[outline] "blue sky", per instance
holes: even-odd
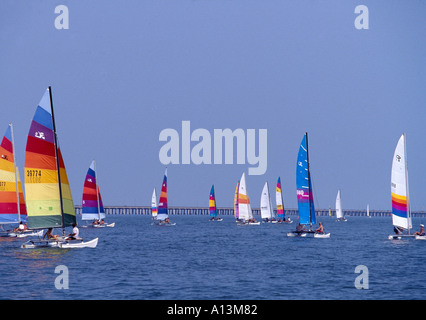
[[[162,129],[171,128],[180,132],[182,120],[191,120],[191,129],[204,128],[213,135],[213,129],[268,129],[268,165],[265,175],[246,177],[252,207],[259,207],[261,189],[266,180],[274,191],[277,177],[281,176],[285,208],[297,207],[295,177],[297,152],[304,133],[309,132],[311,167],[316,208],[334,207],[337,190],[341,188],[343,208],[362,209],[369,203],[371,209],[391,209],[390,172],[394,149],[401,134],[407,133],[411,204],[414,210],[425,209],[424,169],[426,102],[426,5],[424,1],[272,1],[249,0],[107,1],[7,1],[0,2],[0,118],[5,132],[9,122],[13,122],[18,164],[23,175],[26,138],[35,109],[47,86],[52,85],[57,129],[75,204],[80,204],[84,178],[92,159],[97,161],[98,178],[105,205],[149,205],[153,187],[159,192],[165,167],[159,160],[159,150],[165,144],[158,139]],[[210,187],[214,183],[218,206],[231,206],[236,182],[251,165],[168,165],[169,182],[169,206],[207,206]],[[354,8],[361,3],[369,8],[369,30],[356,30]],[[62,4],[69,8],[69,30],[55,29],[55,7]]]

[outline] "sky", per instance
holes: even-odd
[[[12,122],[14,127],[17,162],[23,176],[26,140],[34,112],[47,87],[52,86],[57,131],[75,204],[80,206],[84,179],[91,161],[96,160],[98,177],[104,205],[150,206],[153,187],[159,193],[166,166],[159,160],[160,149],[167,143],[158,139],[163,129],[174,129],[182,140],[182,121],[190,121],[191,130],[204,129],[213,137],[215,129],[247,130],[255,129],[257,143],[260,129],[267,129],[267,171],[261,175],[247,175],[250,164],[237,164],[235,149],[233,164],[168,164],[168,206],[208,206],[209,190],[214,183],[218,207],[232,207],[236,183],[245,171],[251,207],[259,207],[261,191],[266,180],[272,193],[275,189],[276,179],[281,177],[285,208],[296,208],[296,163],[299,146],[305,132],[309,133],[310,164],[316,208],[334,208],[337,190],[341,190],[343,208],[387,210],[391,210],[390,175],[394,149],[401,134],[406,132],[411,210],[425,210],[425,171],[426,67],[426,2],[421,0],[331,1],[299,0],[158,0],[28,1],[2,0],[0,4],[0,134]],[[68,8],[69,29],[57,29],[55,8],[61,4]],[[357,29],[354,22],[360,14],[354,11],[359,4],[368,7],[368,29]],[[191,149],[198,143],[190,142]]]

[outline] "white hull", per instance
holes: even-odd
[[[13,232],[7,233],[6,237],[12,237],[23,238],[32,236],[36,236],[40,237],[43,236],[44,230],[39,230],[41,231],[36,231],[18,232]]]
[[[330,233],[326,233],[322,234],[316,233],[315,235],[314,233],[314,238],[330,238]]]
[[[81,242],[77,241],[73,241],[67,242],[69,241],[63,242],[59,242],[58,245],[59,248],[94,248],[96,247],[98,242],[98,238],[95,238],[95,239],[85,242],[81,241]]]
[[[259,222],[239,222],[236,224],[241,226],[244,225],[259,225],[261,224],[260,220]]]
[[[422,240],[426,240],[426,236],[412,235],[405,234],[403,235],[389,235],[388,238],[390,240],[398,240],[409,239]]]
[[[111,227],[115,227],[115,221],[114,223],[108,224],[101,224],[95,225],[97,224],[85,225],[81,227],[83,228],[100,228]]]
[[[65,240],[61,239],[57,240],[50,240],[28,241],[21,245],[21,248],[29,249],[42,248],[83,248],[87,247],[91,248],[95,248],[98,242],[98,238],[85,242],[81,239],[82,240]]]
[[[291,237],[306,237],[308,234],[311,238],[312,236],[315,238],[330,238],[330,233],[326,233],[322,234],[311,232],[290,232],[286,234],[288,235],[286,236]]]

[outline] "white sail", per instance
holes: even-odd
[[[339,219],[343,219],[344,217],[341,202],[341,193],[339,189],[337,194],[336,201],[336,218]]]
[[[370,216],[369,211],[369,204],[367,204],[367,217],[369,217]]]
[[[405,229],[409,229],[412,227],[410,209],[408,186],[408,175],[406,155],[406,143],[405,134],[403,134],[399,140],[394,153],[391,174],[391,187],[392,209],[392,220],[394,226],[401,227]]]
[[[244,220],[248,220],[253,218],[252,212],[248,195],[245,178],[245,173],[243,173],[240,182],[239,186],[238,197],[239,219]]]
[[[158,209],[157,202],[156,189],[154,188],[152,196],[152,205],[151,203],[152,211],[152,217],[155,219],[157,216]]]
[[[273,215],[272,211],[272,207],[271,203],[270,198],[268,183],[266,182],[262,191],[261,196],[260,206],[261,212],[261,218],[264,219],[272,219]]]

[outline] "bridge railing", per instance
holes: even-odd
[[[108,215],[151,215],[151,207],[145,206],[104,206],[105,212]],[[168,211],[170,215],[209,215],[209,209],[204,207],[169,207]],[[344,210],[344,216],[366,216],[367,214],[366,210]],[[316,209],[316,216],[335,216],[335,210],[323,209]],[[391,210],[370,210],[370,216],[391,216]],[[218,212],[218,215],[234,215],[234,208],[217,208]],[[285,209],[285,214],[289,216],[294,216],[298,215],[298,209]],[[412,212],[412,217],[426,217],[426,211],[419,211],[417,212]],[[256,208],[252,209],[254,215],[260,215],[260,209]],[[81,206],[75,206],[76,214],[81,214]]]

